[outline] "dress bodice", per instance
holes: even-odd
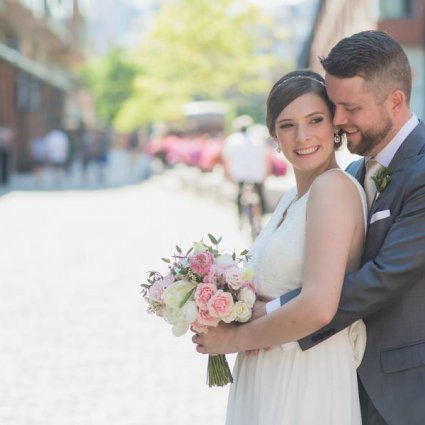
[[[304,260],[304,252],[306,228],[306,212],[310,189],[298,200],[295,187],[284,194],[277,206],[269,222],[252,246],[250,252],[251,257],[250,262],[254,269],[254,279],[257,293],[263,296],[275,298],[289,291],[300,287],[301,283],[302,267]],[[363,190],[360,185],[352,176],[340,169],[333,169],[326,172],[341,172],[347,175],[357,188],[363,204],[365,222],[367,215],[367,207]]]
[[[305,215],[308,192],[296,201],[296,190],[292,189],[283,196],[269,222],[257,239],[250,250],[251,257],[250,261],[253,267],[257,294],[274,298],[300,286],[301,269],[303,262],[305,227]],[[284,222],[279,223],[285,214]]]

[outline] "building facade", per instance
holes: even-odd
[[[64,2],[57,0],[0,0],[0,128],[8,129],[13,135],[6,148],[9,159],[7,167],[20,171],[28,170],[31,166],[30,144],[32,139],[42,136],[54,126],[64,126],[65,108],[77,87],[72,75],[72,69],[83,61],[81,49],[84,19],[79,11],[78,0]]]
[[[411,108],[420,118],[425,119],[425,0],[321,0],[319,6],[308,47],[309,56],[308,66],[322,74],[323,70],[320,64],[319,57],[326,56],[330,50],[340,39],[363,30],[377,29],[385,31],[400,42],[406,52],[413,70],[413,82],[411,102]]]

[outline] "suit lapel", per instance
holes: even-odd
[[[388,168],[392,170],[392,176],[389,185],[394,184],[395,180],[402,182],[403,178],[402,174],[408,170],[416,161],[419,154],[425,154],[425,128],[424,124],[421,120],[418,124],[405,140],[395,154]],[[380,203],[390,196],[390,191],[384,190],[373,202],[369,211],[369,221],[372,214],[378,210]]]
[[[354,178],[356,178],[359,183],[363,186],[363,183],[365,171],[365,162],[364,158],[352,162],[347,168],[346,171],[351,174]]]

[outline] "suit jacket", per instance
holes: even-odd
[[[299,341],[301,348],[305,350],[321,342],[362,317],[367,327],[367,344],[363,360],[358,370],[358,374],[366,390],[378,411],[389,424],[400,425],[425,425],[425,126],[421,121],[400,146],[389,166],[392,171],[392,180],[371,206],[368,216],[368,226],[361,268],[357,271],[346,275],[344,282],[338,311],[332,322],[315,333]],[[362,183],[364,175],[364,158],[349,165],[348,171]],[[281,296],[281,306],[300,292],[296,290]]]

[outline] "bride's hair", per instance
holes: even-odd
[[[288,106],[292,102],[299,97],[305,94],[312,93],[318,95],[325,103],[332,115],[334,109],[333,105],[329,99],[326,92],[325,82],[322,76],[315,72],[308,70],[297,70],[289,73],[280,78],[273,86],[269,94],[266,104],[266,125],[271,136],[275,138],[275,123],[282,110]],[[339,147],[337,144],[335,147]]]
[[[374,92],[378,100],[384,100],[392,90],[399,89],[404,92],[407,104],[409,104],[411,94],[412,78],[411,68],[407,56],[400,44],[383,31],[368,30],[354,34],[339,41],[331,50],[327,57],[319,58],[326,73],[339,78],[351,78],[357,76],[362,77],[366,82],[370,91]]]

